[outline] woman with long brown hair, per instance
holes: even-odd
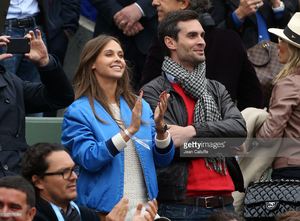
[[[169,133],[166,128],[163,118],[167,107],[168,94],[164,91],[160,96],[160,100],[153,114],[149,105],[142,99],[143,91],[137,96],[132,93],[129,83],[129,72],[124,57],[124,53],[118,40],[110,36],[102,35],[87,42],[81,54],[79,66],[74,78],[75,100],[65,113],[62,129],[62,143],[69,149],[74,160],[80,167],[80,175],[78,179],[78,199],[79,203],[96,210],[101,214],[105,214],[111,211],[115,204],[124,196],[129,199],[129,210],[134,209],[139,202],[145,203],[149,200],[154,200],[157,196],[158,190],[156,177],[155,166],[167,166],[171,161],[174,154],[174,148]]]

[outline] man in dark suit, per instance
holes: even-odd
[[[98,11],[98,15],[96,21],[96,25],[94,33],[94,37],[100,34],[108,34],[117,37],[122,43],[125,50],[125,57],[130,63],[133,68],[132,85],[137,91],[138,87],[138,84],[140,80],[140,76],[144,63],[146,54],[150,46],[152,39],[156,33],[157,23],[156,10],[151,4],[151,0],[91,0],[91,1]]]
[[[77,167],[69,154],[63,146],[59,144],[39,143],[29,148],[24,155],[22,163],[22,175],[34,186],[36,193],[36,205],[37,212],[34,221],[58,221],[62,220],[69,221],[99,221],[100,215],[93,210],[85,207],[79,206],[73,201],[77,195],[76,183],[79,173],[80,168]],[[120,201],[105,218],[106,221],[117,221],[124,220],[128,211],[128,200],[123,197]],[[156,204],[149,202],[151,205],[146,212],[142,213],[142,204],[138,205],[134,217],[132,221],[140,221],[153,220],[156,213]]]
[[[22,166],[22,174],[28,181],[32,183],[35,189],[37,198],[36,199],[36,203],[37,213],[34,219],[36,221],[50,221],[67,220],[78,221],[83,220],[98,221],[98,218],[95,212],[86,208],[78,206],[73,200],[77,197],[76,185],[77,175],[79,171],[75,169],[75,164],[69,155],[61,145],[57,144],[51,144],[41,143],[29,148],[27,152],[24,155]]]

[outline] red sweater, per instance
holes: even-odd
[[[202,158],[196,158],[190,162],[188,170],[187,196],[200,196],[223,195],[230,195],[234,190],[234,185],[232,180],[229,174],[225,175],[221,175],[213,170],[209,170],[205,165],[205,160]],[[184,91],[178,84],[172,83],[174,89],[182,98],[185,104],[188,116],[188,125],[191,125],[193,122],[195,100],[194,100],[184,92]]]

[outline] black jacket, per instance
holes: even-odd
[[[235,145],[239,145],[243,142],[247,135],[245,122],[239,110],[236,108],[224,86],[216,81],[208,80],[208,90],[212,95],[218,106],[222,116],[222,120],[220,121],[193,124],[196,130],[196,134],[195,138],[243,138]],[[165,76],[160,76],[144,86],[142,89],[144,92],[144,98],[150,105],[153,111],[154,110],[159,100],[160,93],[165,90],[170,93],[170,97],[168,101],[168,107],[165,116],[165,122],[169,124],[173,124],[181,126],[187,126],[187,111],[183,100],[179,94],[174,90]],[[157,170],[158,174],[158,181],[159,191],[158,200],[181,200],[185,197],[188,173],[188,163],[193,158],[180,158],[178,155],[169,167]],[[235,190],[243,191],[244,187],[242,174],[238,165],[234,157],[226,158],[227,167],[235,185]]]
[[[50,55],[50,62],[48,66],[39,69],[40,73],[41,83],[35,83],[23,81],[15,75],[9,73],[5,71],[4,67],[0,66],[0,164],[0,177],[5,174],[1,174],[1,170],[5,173],[5,171],[15,172],[19,172],[20,167],[19,166],[22,152],[26,150],[27,144],[25,138],[25,114],[38,112],[51,111],[63,108],[69,105],[74,100],[74,94],[72,86],[59,63]]]
[[[33,221],[58,221],[58,220],[55,213],[50,204],[46,201],[38,197],[36,203],[37,213],[34,218]],[[79,206],[80,213],[81,217],[81,221],[99,221],[99,219],[96,213],[92,210],[85,207],[83,207]]]

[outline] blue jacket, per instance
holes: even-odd
[[[121,131],[118,125],[99,103],[95,100],[95,109],[98,116],[107,123],[102,123],[97,120],[93,113],[87,97],[82,97],[75,101],[67,110],[64,116],[62,128],[62,144],[69,149],[75,162],[81,166],[80,175],[78,181],[78,203],[102,212],[109,212],[114,206],[123,196],[124,178],[124,151],[119,152],[110,139],[115,135]],[[155,166],[166,166],[172,161],[174,154],[174,147],[172,141],[169,147],[161,153],[163,151],[158,149],[155,145],[155,131],[153,118],[153,114],[148,103],[143,100],[142,119],[143,123],[135,136],[149,145],[150,151],[135,141],[134,142],[141,164],[147,189],[148,198],[153,199],[157,197],[158,189]],[[126,127],[130,126],[131,118],[131,110],[125,101],[121,96],[120,103],[121,116]]]

